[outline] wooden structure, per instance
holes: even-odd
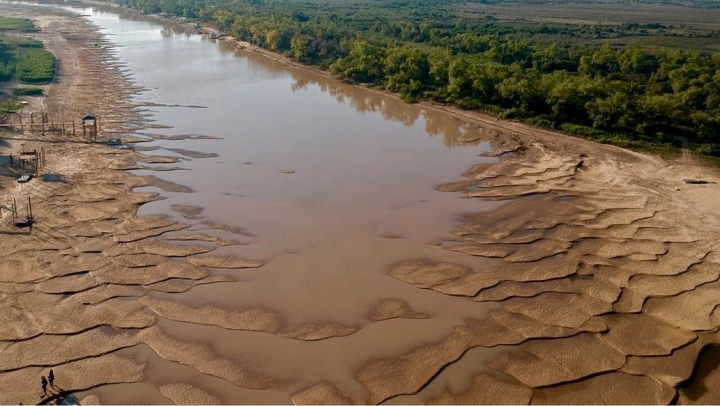
[[[30,131],[35,133],[36,127],[40,127],[36,130],[41,131],[44,136],[48,122],[48,116],[46,112],[41,112],[41,113],[30,113]],[[22,116],[20,118],[21,129],[23,129]],[[36,114],[39,119],[39,123],[36,119]]]
[[[45,152],[44,147],[40,149],[40,151],[35,150],[31,151],[24,151],[24,143],[23,146],[23,151],[18,154],[11,153],[7,155],[0,155],[0,164],[8,165],[11,168],[16,168],[23,173],[29,172],[35,174],[44,167],[45,157]]]
[[[27,227],[31,227],[34,222],[34,217],[32,213],[32,205],[30,197],[28,197],[28,202],[26,207],[27,213],[25,218],[20,217],[18,211],[18,206],[15,199],[13,199],[12,209],[12,219],[15,226],[21,228]]]
[[[18,167],[21,171],[26,172],[36,173],[39,169],[40,163],[40,154],[36,150],[31,152],[23,152],[17,157],[18,161]]]
[[[87,115],[82,118],[82,124],[83,136],[89,138],[91,142],[95,142],[97,139],[97,130],[98,124],[97,126],[98,121],[95,116]]]
[[[70,135],[75,136],[82,130],[83,138],[91,142],[96,142],[101,129],[99,119],[95,116],[89,115],[73,120],[61,117],[56,121],[46,112],[32,112],[28,114],[17,113],[14,117],[18,120],[16,122],[0,123],[0,128],[6,128],[13,131],[36,133],[41,133],[41,135],[54,134]],[[104,120],[103,124],[128,124],[123,120]],[[103,133],[123,133],[126,131],[114,130],[104,130]]]

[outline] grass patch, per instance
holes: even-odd
[[[43,44],[39,41],[32,39],[28,38],[16,37],[0,36],[0,45],[4,45],[10,48],[20,47],[27,48],[43,48]]]
[[[0,100],[0,112],[4,113],[9,112],[16,112],[20,107],[20,105],[14,101]]]
[[[43,94],[43,90],[42,88],[32,87],[27,87],[23,88],[19,88],[13,89],[13,95],[16,96],[39,96]]]
[[[6,81],[14,79],[22,83],[31,84],[46,84],[53,80],[55,69],[55,61],[54,57],[51,53],[44,49],[41,42],[35,40],[24,38],[13,38],[4,36],[0,38],[0,81]]]
[[[34,24],[31,20],[23,18],[14,18],[10,17],[0,16],[0,30],[17,31],[24,31],[35,30],[36,28]]]
[[[490,5],[479,3],[466,3],[458,7],[459,11],[480,13],[481,18],[488,15],[500,20],[516,21],[520,19],[537,23],[558,23],[576,25],[616,24],[635,23],[642,24],[653,23],[690,28],[713,30],[720,28],[720,9],[700,9],[670,5],[632,4],[599,4],[595,2],[584,4],[542,4],[527,1],[512,4]]]
[[[55,64],[55,60],[52,54],[44,49],[28,48],[21,48],[15,51],[15,77],[20,83],[37,84],[49,83],[54,78]]]
[[[720,39],[715,38],[672,36],[661,36],[631,37],[632,36],[619,39],[606,40],[617,46],[622,46],[633,43],[639,43],[654,47],[665,47],[683,49],[698,49],[696,50],[715,52],[720,51]]]

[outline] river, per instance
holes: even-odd
[[[237,49],[232,43],[204,38],[181,26],[111,9],[87,8],[81,12],[104,31],[116,47],[116,56],[126,64],[133,82],[146,88],[135,100],[149,104],[143,112],[159,126],[134,135],[149,136],[152,141],[141,145],[146,154],[179,157],[179,163],[154,166],[183,168],[175,171],[134,171],[141,175],[152,175],[188,187],[192,192],[168,192],[152,187],[140,191],[157,191],[161,198],[140,208],[139,215],[163,214],[193,226],[181,233],[200,232],[242,242],[214,252],[267,262],[258,269],[229,272],[238,282],[198,286],[185,293],[155,295],[197,306],[208,304],[228,308],[260,307],[276,311],[288,325],[336,323],[360,329],[350,336],[307,342],[270,334],[239,331],[161,320],[158,325],[174,338],[205,344],[228,359],[276,379],[277,385],[267,390],[248,390],[164,360],[147,347],[135,347],[121,352],[148,363],[145,383],[102,387],[92,390],[106,403],[167,403],[155,388],[164,383],[183,382],[200,387],[227,403],[287,403],[294,392],[321,381],[331,382],[357,402],[364,402],[364,389],[354,378],[354,373],[370,361],[403,354],[420,345],[440,340],[469,317],[483,318],[489,307],[464,299],[418,289],[386,275],[392,263],[417,258],[479,266],[483,263],[473,257],[445,250],[439,244],[453,239],[452,231],[462,213],[489,210],[498,204],[435,190],[438,184],[461,180],[464,172],[473,165],[494,160],[480,156],[489,151],[488,144],[470,140],[483,129],[438,111],[404,103],[395,98]],[[372,323],[366,315],[381,299],[404,299],[412,309],[430,316],[426,319],[395,319]],[[202,207],[201,214],[184,218],[177,205]],[[226,225],[226,231],[211,227],[216,224]]]

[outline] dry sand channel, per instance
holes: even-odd
[[[46,173],[60,174],[62,182],[15,183],[13,171],[4,167],[0,182],[3,219],[0,235],[0,403],[41,402],[39,377],[53,367],[58,385],[83,403],[663,403],[718,403],[717,336],[720,269],[717,185],[685,185],[683,177],[718,181],[717,171],[686,156],[670,160],[625,151],[478,116],[411,105],[237,50],[231,42],[210,42],[179,27],[118,12],[84,9],[85,17],[59,8],[0,3],[0,14],[29,16],[43,29],[38,36],[60,60],[59,77],[44,99],[35,101],[26,109],[47,110],[54,119],[93,113],[101,119],[101,138],[120,136],[137,151],[120,151],[59,134],[3,133],[1,151],[44,147],[47,151]],[[8,201],[33,198],[36,222],[31,232],[9,224]]]

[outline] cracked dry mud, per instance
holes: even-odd
[[[409,258],[388,268],[388,276],[433,295],[453,295],[467,300],[467,306],[496,306],[486,319],[467,319],[442,339],[383,358],[366,360],[354,373],[361,394],[335,382],[321,380],[307,387],[266,373],[258,364],[230,359],[209,344],[179,338],[173,324],[241,332],[268,340],[284,340],[322,346],[360,334],[373,334],[373,326],[406,321],[431,322],[434,315],[398,297],[387,297],[366,310],[365,324],[299,323],[276,311],[258,307],[230,308],[174,302],[171,293],[188,291],[197,285],[235,281],[232,273],[265,265],[262,261],[212,253],[218,248],[239,242],[215,236],[212,229],[243,235],[239,229],[202,220],[208,234],[196,229],[160,216],[136,217],[137,206],[157,198],[157,194],[132,192],[133,188],[152,185],[164,190],[189,193],[193,190],[152,176],[138,177],[127,172],[138,163],[175,163],[180,159],[125,151],[109,154],[105,148],[52,134],[45,141],[24,139],[28,146],[45,146],[50,157],[47,170],[63,174],[63,182],[32,182],[22,189],[7,172],[0,177],[3,209],[11,198],[33,198],[37,221],[31,233],[9,226],[7,209],[2,212],[0,275],[0,404],[38,401],[38,377],[52,367],[65,390],[86,391],[80,403],[99,403],[93,387],[136,388],[139,399],[181,404],[222,403],[225,390],[243,393],[251,404],[261,399],[300,404],[377,403],[410,394],[427,403],[654,403],[710,403],[718,400],[717,350],[720,295],[720,255],[717,251],[720,203],[715,185],[684,185],[682,178],[718,179],[717,172],[688,160],[668,161],[480,117],[471,117],[491,129],[481,136],[491,142],[500,161],[471,168],[463,181],[439,186],[438,191],[506,202],[494,211],[465,215],[455,231],[455,240],[438,243],[438,247],[470,258],[461,264]],[[108,41],[93,26],[61,11],[33,7],[0,5],[1,14],[32,17],[47,35],[42,38],[60,61],[59,81],[49,88],[47,103],[56,117],[95,111],[122,131],[133,132],[144,124],[137,104],[129,99],[139,89],[128,83]],[[490,351],[465,385],[446,385],[440,381],[445,371],[464,365],[470,352],[484,348]],[[203,218],[201,207],[174,206],[188,221]],[[172,369],[174,375],[159,381],[149,362]],[[7,132],[2,136],[16,149],[22,137]],[[191,151],[174,150],[185,157],[203,158]],[[272,398],[257,397],[271,391]]]

